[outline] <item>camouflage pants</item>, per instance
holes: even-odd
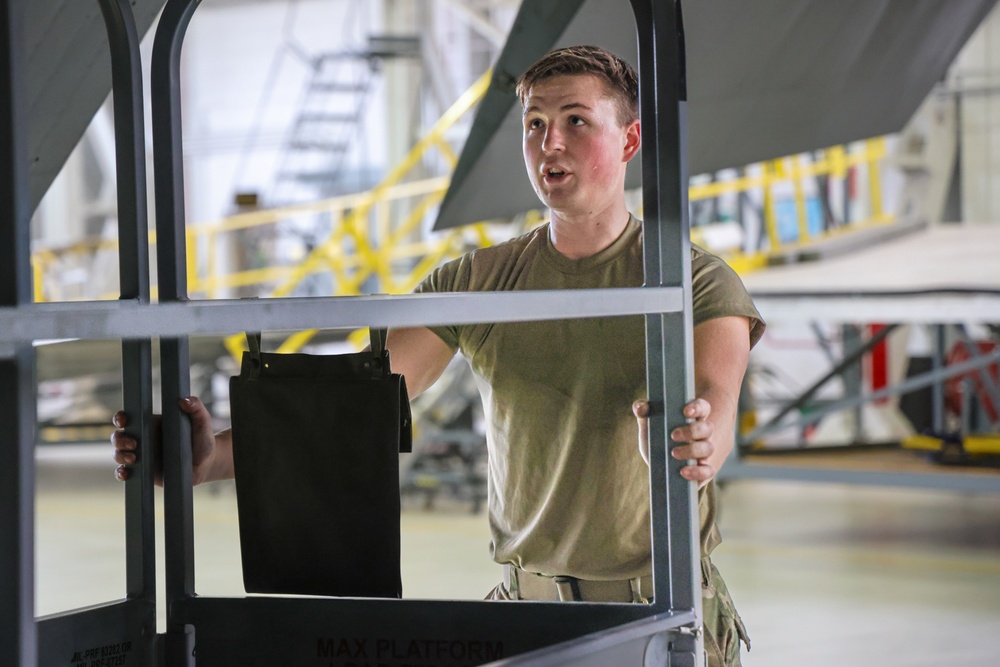
[[[702,557],[701,562],[702,578],[704,643],[707,660],[707,667],[740,667],[740,644],[741,640],[750,650],[750,642],[745,628],[735,608],[723,579],[708,557]],[[490,592],[485,599],[490,600],[514,600],[502,582]]]
[[[741,640],[750,650],[750,641],[743,623],[736,610],[724,581],[708,556],[701,558],[704,631],[704,643],[707,656],[707,667],[740,667],[740,644]]]

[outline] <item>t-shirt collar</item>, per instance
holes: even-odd
[[[595,254],[584,258],[572,259],[562,254],[555,248],[550,235],[550,223],[546,225],[542,255],[553,267],[564,273],[578,274],[589,271],[618,257],[630,247],[641,230],[641,223],[630,213],[629,220],[621,234],[607,247]]]

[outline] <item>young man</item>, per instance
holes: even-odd
[[[388,336],[394,370],[403,374],[412,397],[435,382],[458,349],[469,360],[479,384],[487,419],[489,456],[489,516],[494,560],[505,566],[505,579],[489,596],[494,599],[573,599],[626,602],[641,601],[651,593],[648,476],[646,450],[645,353],[643,317],[628,317],[395,329]],[[641,225],[624,207],[625,167],[640,148],[636,75],[629,65],[596,47],[575,47],[550,53],[523,74],[517,89],[523,105],[523,152],[528,175],[538,196],[550,210],[550,223],[520,237],[467,255],[436,270],[417,289],[422,292],[552,289],[640,286],[643,282]],[[706,647],[710,666],[739,665],[739,641],[747,638],[721,579],[708,557],[720,540],[715,524],[714,476],[732,448],[737,399],[750,348],[763,331],[763,323],[737,276],[719,259],[693,247],[692,254],[696,399],[684,409],[691,423],[672,432],[675,458],[695,461],[680,473],[699,484]],[[227,431],[213,436],[209,416],[197,399],[187,399],[181,406],[193,418],[195,482],[232,477],[231,437]],[[121,479],[134,459],[135,443],[119,430],[113,436]],[[124,426],[124,414],[117,414],[116,425]]]

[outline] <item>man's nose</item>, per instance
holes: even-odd
[[[562,150],[564,146],[563,142],[562,133],[555,127],[549,126],[546,130],[543,138],[542,147],[543,152],[550,153],[558,150]]]

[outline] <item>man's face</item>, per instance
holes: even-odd
[[[553,212],[569,216],[599,213],[623,193],[625,167],[639,147],[639,132],[637,120],[623,127],[619,124],[617,105],[603,80],[593,75],[584,74],[552,77],[533,85],[525,101],[523,116],[523,153],[529,177],[538,196]]]

